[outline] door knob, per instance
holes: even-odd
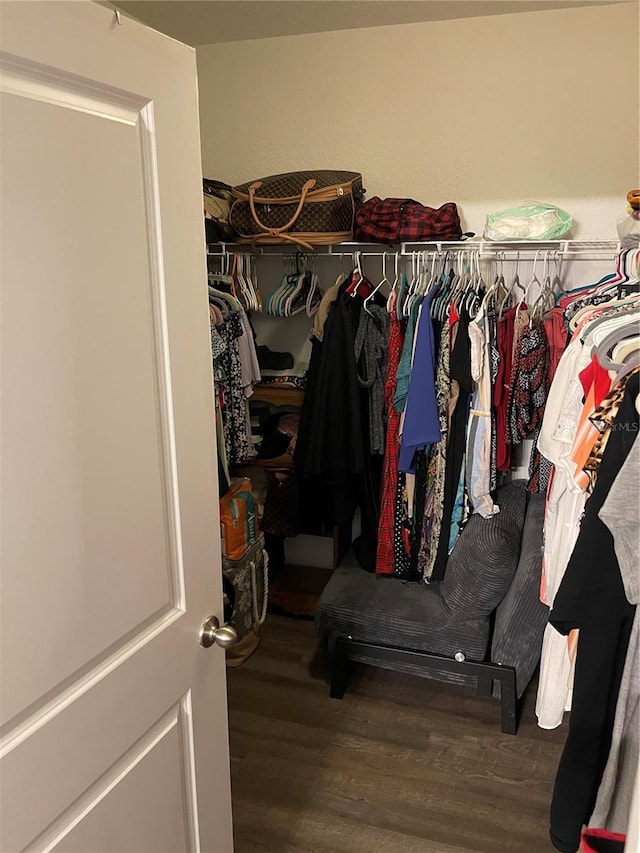
[[[238,637],[236,629],[232,626],[228,624],[220,625],[219,621],[216,616],[211,616],[203,622],[200,632],[200,643],[202,647],[209,648],[215,643],[224,649],[227,649],[235,645],[238,641]]]

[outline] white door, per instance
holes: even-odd
[[[217,477],[202,205],[195,51],[123,17],[119,26],[112,11],[89,2],[0,3],[2,62],[1,106],[1,547],[0,846],[3,852],[49,850],[89,853],[230,852],[232,847],[224,650],[199,646],[199,628],[208,615],[222,616]]]

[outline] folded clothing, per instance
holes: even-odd
[[[306,387],[306,376],[308,369],[308,364],[299,364],[288,370],[269,370],[265,369],[261,370],[261,384],[277,384],[292,388],[303,389]]]
[[[282,376],[284,377],[263,377],[261,383],[264,385],[276,385],[294,389],[304,390],[306,387],[306,377]]]
[[[294,367],[294,358],[292,354],[288,352],[277,352],[270,350],[268,346],[256,345],[257,360],[261,370],[273,370],[280,371],[290,369]]]

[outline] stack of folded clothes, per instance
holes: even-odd
[[[306,376],[309,364],[294,364],[294,358],[292,354],[287,352],[275,352],[264,346],[257,346],[256,351],[261,373],[261,384],[268,384],[276,383],[285,387],[299,389],[304,389],[306,385]]]

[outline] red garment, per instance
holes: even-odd
[[[549,348],[549,384],[552,381],[558,364],[567,345],[568,337],[563,311],[559,308],[554,308],[544,317],[544,326]]]
[[[590,364],[578,375],[586,397],[592,386],[594,390],[594,402],[596,408],[600,405],[611,389],[611,378],[608,372],[600,363],[596,355],[593,355]]]
[[[378,538],[376,562],[376,573],[385,574],[392,574],[394,570],[394,527],[395,507],[398,477],[400,413],[392,406],[396,387],[396,378],[404,341],[404,332],[403,323],[397,317],[395,302],[390,308],[390,327],[387,376],[385,381],[384,396],[388,420],[382,478],[381,501],[378,530]]]
[[[626,835],[619,833],[614,833],[603,829],[595,828],[584,829],[582,835],[582,849],[583,853],[624,853],[626,839]]]
[[[498,471],[509,471],[511,464],[511,445],[506,442],[509,392],[509,385],[512,369],[512,354],[514,327],[514,321],[516,308],[514,307],[507,311],[498,323],[497,334],[497,343],[500,359],[493,391],[493,404],[495,409],[496,423],[496,466]]]
[[[598,285],[595,284],[572,293],[568,293],[557,301],[556,306],[557,307],[564,311],[574,300],[582,299],[596,292],[597,292]]]

